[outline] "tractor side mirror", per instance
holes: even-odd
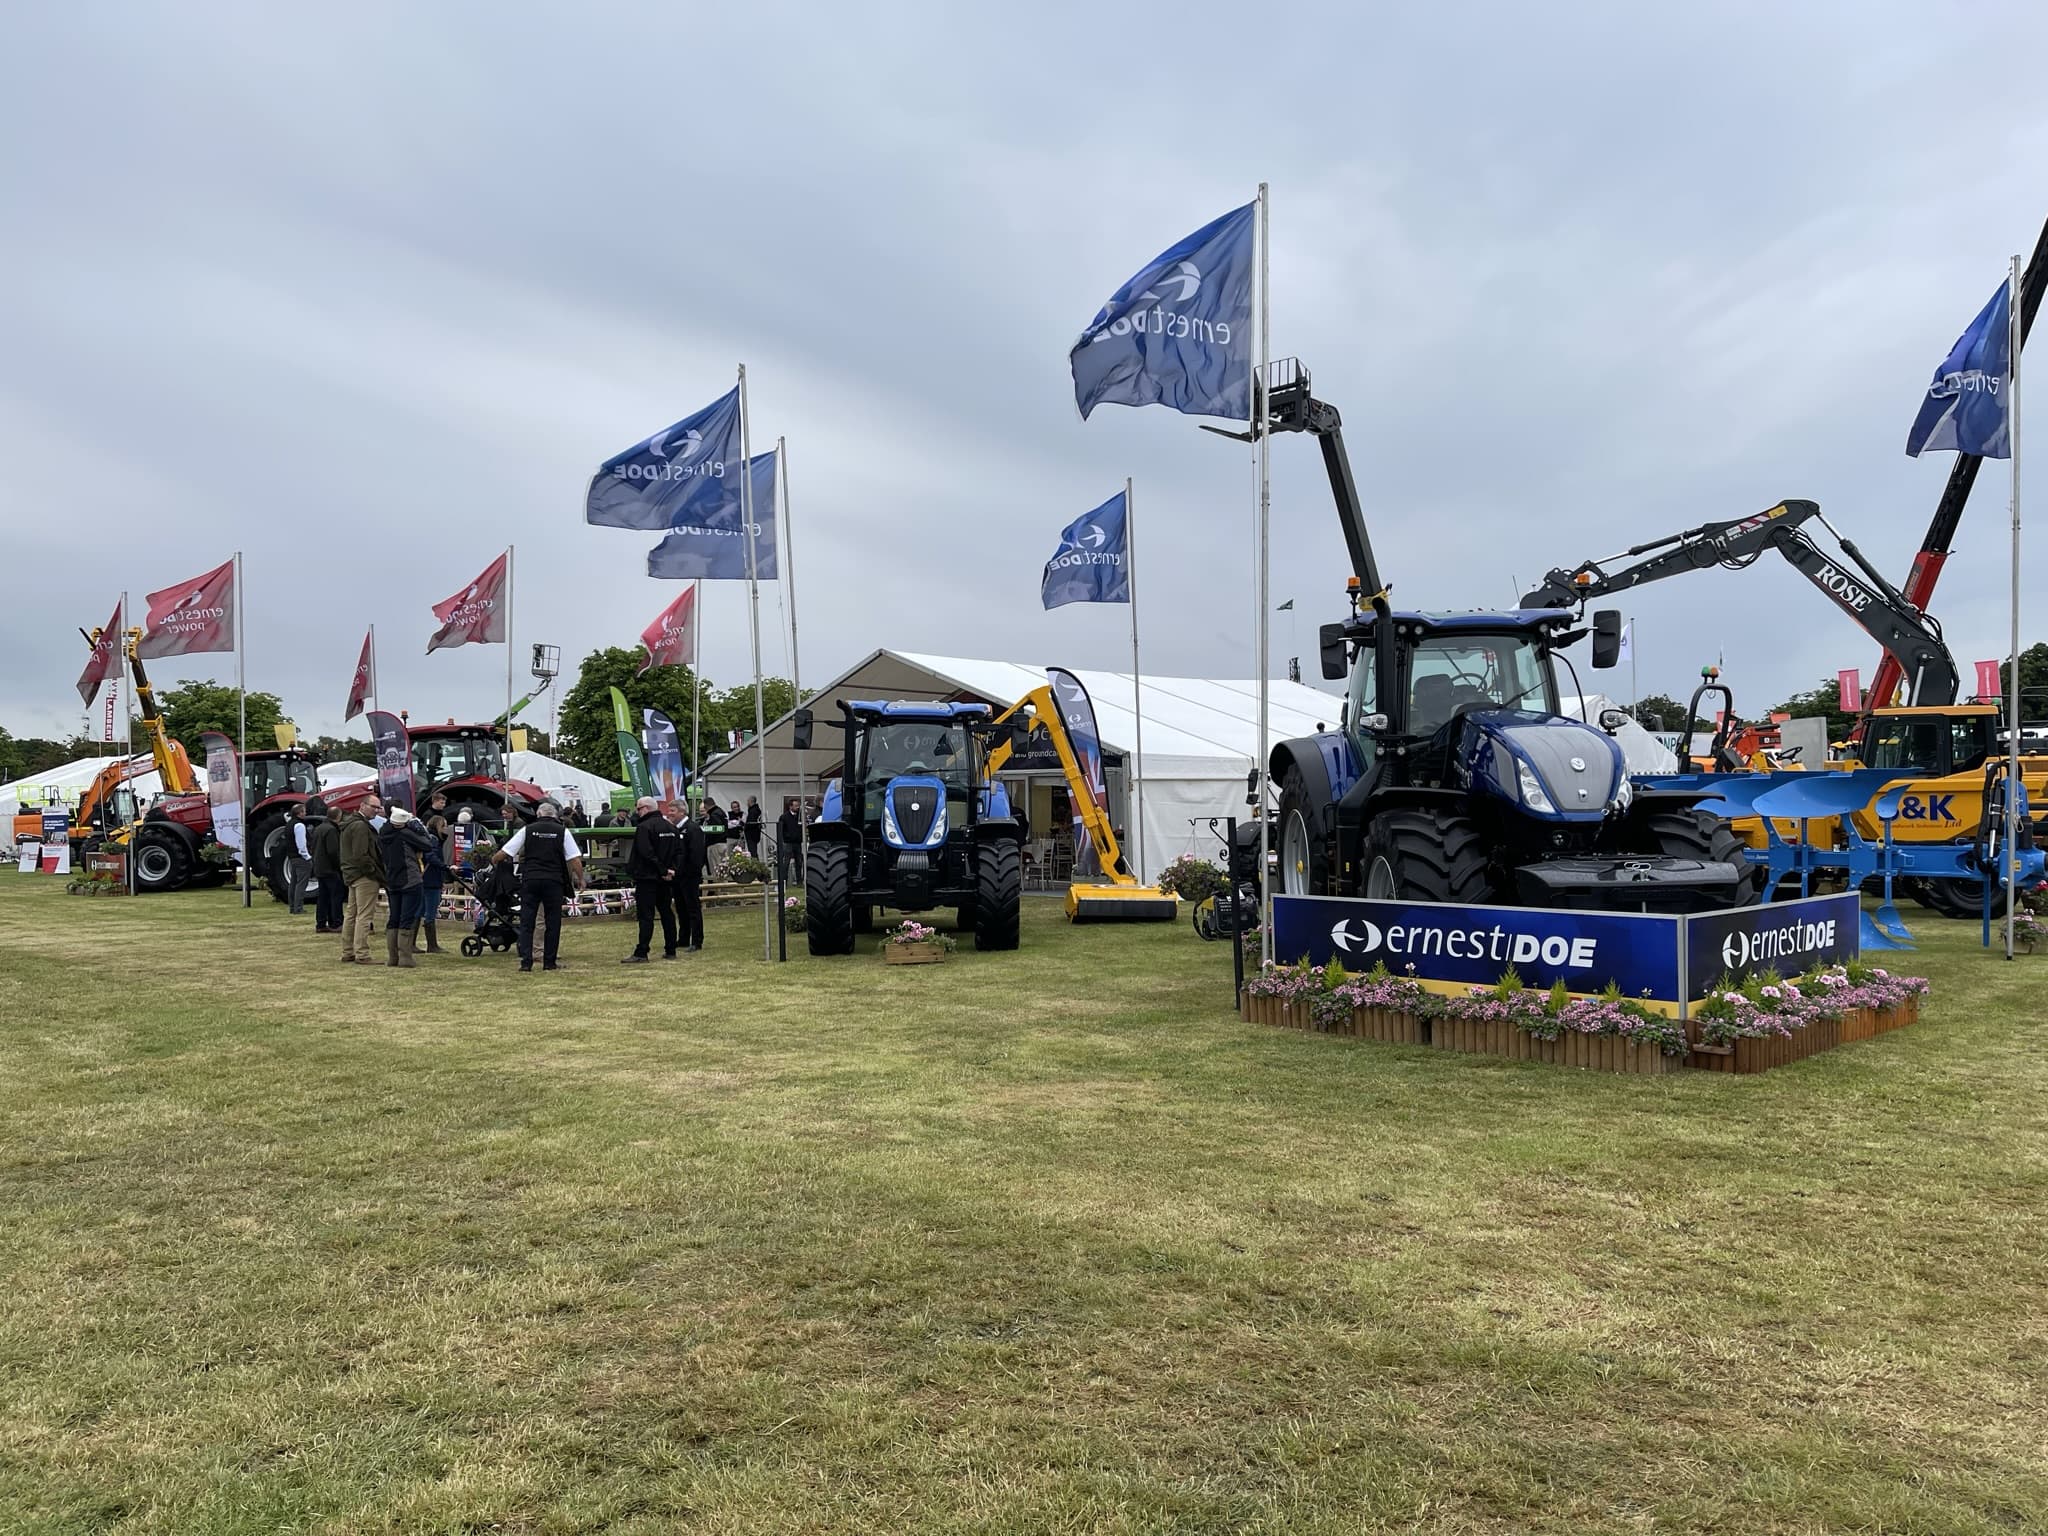
[[[1598,719],[1599,727],[1608,734],[1614,735],[1628,722],[1629,716],[1623,711],[1616,709],[1601,710]]]
[[[1360,730],[1369,735],[1377,735],[1385,733],[1389,728],[1389,718],[1383,713],[1373,713],[1361,717],[1359,724]]]
[[[1020,717],[1012,720],[1008,728],[1008,741],[1013,755],[1021,755],[1028,751],[1033,728],[1028,718]]]
[[[1322,625],[1319,630],[1319,646],[1323,680],[1343,680],[1348,674],[1348,656],[1343,622]]]
[[[814,717],[812,711],[807,707],[800,707],[793,712],[793,745],[795,750],[801,752],[810,750],[812,746]]]
[[[1247,772],[1246,783],[1246,805],[1255,807],[1259,805],[1259,772],[1256,767]]]
[[[1618,609],[1597,610],[1593,615],[1592,633],[1593,639],[1592,666],[1597,669],[1607,669],[1615,667],[1621,659],[1622,629],[1622,616]]]

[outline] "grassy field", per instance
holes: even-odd
[[[516,977],[508,959],[436,957],[414,973],[340,966],[336,941],[225,891],[84,902],[34,878],[0,873],[0,1520],[12,1532],[1819,1532],[1995,1533],[2048,1530],[2047,959],[2006,965],[1934,919],[1912,967],[1937,983],[1921,1026],[1756,1079],[1612,1077],[1245,1027],[1228,1010],[1228,952],[1174,928],[1069,928],[1034,900],[1021,953],[886,969],[873,956],[762,966],[757,917],[716,915],[706,956],[626,970],[621,924],[570,925],[564,973]]]

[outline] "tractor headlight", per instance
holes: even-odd
[[[1532,768],[1520,758],[1515,759],[1518,790],[1525,806],[1534,811],[1555,814],[1555,808],[1542,783]]]
[[[1625,773],[1620,778],[1616,792],[1610,803],[1610,810],[1617,814],[1626,812],[1632,802],[1634,792],[1632,782]]]

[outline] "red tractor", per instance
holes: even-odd
[[[435,791],[447,795],[451,815],[467,807],[480,822],[503,825],[508,819],[529,820],[546,794],[538,785],[506,778],[502,736],[497,726],[461,725],[450,723],[410,727],[411,767],[417,801],[422,808]],[[275,793],[252,812],[250,842],[256,871],[280,900],[288,899],[284,860],[291,847],[291,822],[300,805],[316,791],[309,787]],[[377,780],[367,779],[317,791],[333,817],[352,811],[377,789]]]

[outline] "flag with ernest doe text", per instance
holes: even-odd
[[[2010,457],[2009,417],[2011,369],[2010,284],[2002,284],[1938,366],[1909,433],[1906,450],[1910,456],[1945,450],[1989,458]]]
[[[151,659],[193,653],[234,651],[235,561],[231,559],[198,577],[146,595],[147,611],[137,649],[140,656]]]
[[[90,705],[102,681],[120,678],[123,664],[122,635],[124,617],[122,605],[118,600],[113,614],[92,645],[88,661],[76,685],[84,702]]]
[[[648,576],[663,579],[747,579],[748,540],[736,475],[730,495],[718,500],[705,499],[681,510],[668,526],[667,536],[648,554]],[[753,517],[753,546],[760,581],[777,580],[776,515],[777,452],[772,450],[753,458],[749,495]]]
[[[646,531],[667,531],[680,519],[690,521],[739,499],[737,470],[742,458],[740,395],[737,387],[709,405],[604,462],[593,476],[586,495],[586,521],[592,525]]]
[[[1130,601],[1126,494],[1121,490],[1096,509],[1073,522],[1062,531],[1060,547],[1043,568],[1041,584],[1042,607],[1048,610],[1074,602],[1126,603]]]

